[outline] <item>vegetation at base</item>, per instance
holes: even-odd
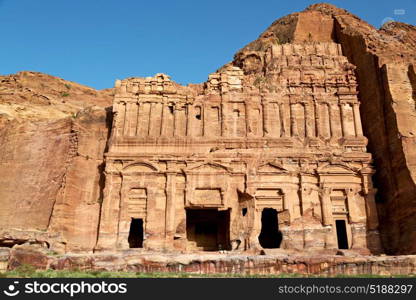
[[[133,272],[98,271],[83,271],[75,269],[73,270],[36,270],[36,268],[30,265],[22,265],[13,270],[4,272],[0,272],[0,278],[291,278],[314,277],[327,277],[322,275],[312,275],[307,276],[302,274],[254,274],[250,275],[244,274],[205,274],[185,273],[153,272],[149,273]],[[381,278],[392,277],[396,278],[403,277],[411,277],[416,278],[416,274],[411,275],[395,276],[365,275],[348,275],[340,274],[333,277],[342,278],[350,278],[352,277],[359,278],[363,277],[368,278]]]

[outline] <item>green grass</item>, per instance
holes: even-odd
[[[300,274],[289,274],[265,275],[255,274],[251,275],[241,274],[203,274],[181,273],[157,272],[148,273],[132,272],[120,272],[98,271],[65,270],[36,270],[33,266],[27,265],[23,265],[11,271],[0,272],[0,278],[289,278],[312,277],[326,277],[317,275],[311,276],[307,276]],[[377,278],[390,277],[390,276],[366,275],[345,275],[341,274],[335,277],[341,278],[345,277],[349,278],[356,277]],[[416,275],[409,275],[407,276],[391,276],[397,278],[400,277],[411,277],[416,278]]]

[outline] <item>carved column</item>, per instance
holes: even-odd
[[[366,203],[367,226],[368,231],[369,230],[374,230],[378,229],[379,223],[377,209],[375,199],[375,195],[377,191],[375,188],[368,190],[367,194],[365,195]]]
[[[131,102],[127,102],[126,105],[126,111],[124,117],[124,124],[123,135],[125,136],[129,135],[130,123],[130,117],[131,107],[132,103]]]
[[[124,102],[120,102],[116,107],[116,112],[117,116],[116,121],[116,127],[117,135],[122,136],[124,133],[124,126],[126,111],[126,103]]]
[[[320,104],[317,102],[315,102],[315,121],[316,133],[316,137],[320,138],[322,135],[321,123],[320,110]]]
[[[312,107],[309,103],[304,103],[305,113],[306,133],[306,137],[311,138],[309,137],[314,137],[315,132],[314,124],[314,120],[313,116]]]
[[[137,129],[136,131],[137,126],[138,116],[138,106],[137,102],[133,102],[135,103],[131,103],[130,111],[129,116],[129,136],[136,136],[137,134]]]
[[[247,137],[249,134],[249,129],[250,123],[248,110],[250,109],[249,104],[246,102],[244,102],[244,118],[245,136]]]
[[[382,249],[380,236],[378,230],[379,223],[376,204],[375,201],[375,195],[377,190],[373,188],[368,190],[366,196],[365,194],[366,202],[367,228],[366,237],[367,242],[367,246],[370,251],[375,254],[382,253]]]
[[[322,214],[322,222],[324,226],[331,226],[333,223],[332,209],[332,205],[330,197],[331,191],[332,189],[328,187],[322,187],[320,191],[320,195]]]
[[[164,103],[160,104],[162,105],[161,114],[162,114],[161,119],[161,128],[160,135],[163,136],[168,136],[168,127],[169,125],[167,119],[167,113],[169,113],[165,110],[168,110],[168,106]]]
[[[353,106],[354,123],[355,127],[355,133],[357,137],[359,136],[363,136],[363,132],[360,115],[359,108],[359,103],[354,103]]]
[[[130,227],[130,221],[128,213],[128,192],[130,188],[129,184],[124,184],[122,183],[120,204],[120,208],[118,218],[119,222],[118,223],[117,246],[117,249],[128,249],[129,247],[128,239]]]
[[[358,223],[361,221],[360,218],[360,213],[359,208],[357,204],[356,193],[358,192],[354,189],[351,188],[347,189],[346,190],[347,198],[349,217],[350,223]]]
[[[230,110],[228,106],[229,104],[225,102],[222,102],[221,105],[221,109],[222,113],[221,114],[221,118],[222,136],[227,137],[231,136],[232,134],[232,128],[230,128],[230,121],[229,121],[231,117],[230,114]]]
[[[291,135],[294,136],[298,136],[298,130],[296,120],[296,115],[294,105],[296,105],[291,103],[290,106],[290,115],[291,131]]]
[[[284,193],[283,202],[283,209],[288,211],[289,215],[289,219],[291,223],[294,219],[295,219],[300,217],[299,204],[299,198],[298,191],[297,189],[289,188],[286,188],[282,189],[283,193]]]
[[[323,110],[321,116],[321,126],[323,126],[323,136],[326,138],[331,138],[331,125],[330,121],[331,119],[330,112],[330,108],[329,103],[325,102],[324,104],[323,102]]]
[[[189,104],[187,104],[186,107],[186,136],[190,137],[193,136],[192,131],[192,125],[193,109],[193,105]]]
[[[272,130],[271,135],[275,137],[280,137],[281,135],[281,130],[282,132],[281,125],[282,121],[280,115],[280,108],[279,104],[275,103],[272,103],[273,113],[274,114],[273,118],[273,122],[272,122],[274,126],[273,127],[271,130]]]
[[[263,112],[263,136],[270,136],[270,127],[269,110],[269,105],[267,102],[263,102],[262,104]]]
[[[283,137],[287,137],[290,135],[289,132],[290,131],[289,128],[287,128],[285,120],[286,116],[285,108],[283,103],[279,103],[280,123],[281,131],[281,136]]]
[[[345,190],[347,197],[348,214],[349,222],[351,223],[355,223],[357,222],[356,217],[356,206],[354,200],[355,202],[355,192],[353,189],[349,189],[349,188]]]
[[[174,230],[175,220],[175,205],[174,203],[176,191],[176,185],[175,180],[176,176],[176,172],[169,171],[165,173],[167,178],[166,183],[166,201],[165,222],[165,226],[166,226],[165,230],[166,246],[173,246],[173,237],[175,229]]]
[[[335,114],[333,113],[337,110],[336,109],[334,104],[328,104],[329,111],[330,125],[330,134],[331,138],[336,138],[338,137],[337,130],[336,131],[337,126],[339,126],[336,119],[334,118]]]
[[[119,209],[120,203],[119,191],[121,180],[120,176],[110,173],[106,173],[106,185],[104,191],[104,197],[101,209],[100,228],[99,226],[98,239],[97,244],[95,248],[97,250],[114,250],[116,246],[117,237]]]
[[[341,121],[343,136],[345,137],[349,136],[347,120],[346,103],[341,103]]]

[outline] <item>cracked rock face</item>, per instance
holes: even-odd
[[[343,246],[361,253],[416,254],[416,152],[415,148],[416,52],[416,31],[414,26],[400,23],[389,23],[378,30],[346,11],[327,4],[318,4],[275,21],[260,37],[237,52],[233,60],[209,76],[205,83],[181,86],[162,73],[149,78],[130,78],[116,82],[115,89],[98,91],[40,73],[25,72],[0,78],[0,228],[4,230],[0,243],[5,246],[32,241],[59,251],[121,250],[136,246],[149,250],[188,251],[212,250],[249,251],[275,246],[292,251],[336,249]],[[143,226],[136,237],[132,238],[132,226]],[[345,240],[340,245],[341,234],[343,225]],[[201,226],[205,221],[211,229]]]

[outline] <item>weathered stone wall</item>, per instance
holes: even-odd
[[[45,245],[60,251],[84,250],[91,251],[95,245],[103,186],[103,155],[108,137],[111,117],[103,107],[93,106],[95,104],[111,104],[111,95],[108,91],[101,92],[67,81],[43,74],[30,72],[22,72],[18,74],[0,77],[0,243],[5,246],[11,246],[28,242]]]
[[[26,122],[6,121],[0,130],[0,203],[1,207],[0,214],[0,228],[18,228],[28,230],[37,230],[44,231],[48,228],[55,200],[62,183],[70,157],[68,151],[71,147],[71,119],[61,119],[52,121]]]
[[[103,199],[104,179],[104,155],[111,125],[111,114],[109,110],[101,109],[90,109],[79,113],[73,123],[71,133],[73,144],[70,150],[72,156],[67,168],[59,191],[56,197],[56,201],[49,230],[53,232],[60,232],[67,243],[66,251],[91,251],[94,247],[96,243],[100,212],[101,203]]]
[[[19,246],[14,249],[0,248],[0,270],[11,270],[22,265],[31,265],[38,269],[71,270],[122,271],[148,273],[153,272],[189,273],[196,275],[201,274],[244,274],[251,275],[260,274],[264,275],[295,274],[306,276],[314,275],[327,276],[335,276],[340,274],[349,275],[360,275],[364,276],[373,275],[391,276],[416,274],[416,256],[412,255],[404,256],[359,256],[324,254],[313,254],[305,255],[293,253],[289,254],[246,255],[242,254],[181,254],[177,253],[171,254],[159,254],[142,252],[138,251],[134,253],[75,255],[64,255],[52,256],[32,248],[30,249]]]

